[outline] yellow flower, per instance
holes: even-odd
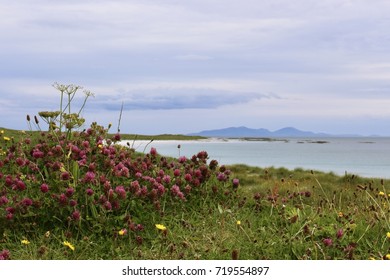
[[[341,211],[338,213],[338,217],[342,218],[343,217],[343,213]]]
[[[380,191],[379,194],[380,196],[384,196],[386,194],[384,192]]]
[[[0,134],[4,134],[4,130],[2,130],[1,129]]]
[[[99,149],[102,149],[103,147],[102,143],[101,145],[100,143],[98,146]]]
[[[47,231],[45,234],[45,238],[49,238],[50,236],[50,231]]]
[[[389,240],[390,238],[390,232],[386,232],[388,233],[386,235]]]
[[[127,230],[126,229],[122,229],[117,233],[122,236],[126,234],[127,232]]]
[[[75,248],[72,244],[67,241],[64,241],[63,244],[64,245],[71,249],[73,252],[75,249]]]
[[[370,257],[369,260],[377,260],[373,257]]]
[[[167,228],[163,225],[161,224],[157,224],[155,225],[158,230],[160,230],[165,231],[166,229]]]
[[[387,260],[390,260],[390,254],[387,254],[386,257]]]
[[[5,141],[9,141],[12,140],[8,137],[4,136],[3,138]]]
[[[25,239],[20,242],[25,245],[27,245],[31,243],[26,239]]]
[[[241,221],[239,220],[237,220],[236,224],[239,225],[241,225]]]

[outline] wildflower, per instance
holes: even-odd
[[[122,236],[127,234],[127,230],[126,229],[122,229],[117,233],[121,236]]]
[[[47,193],[49,190],[49,186],[48,185],[44,183],[44,184],[41,185],[40,189],[42,193]]]
[[[180,156],[178,160],[179,162],[179,163],[183,164],[184,163],[188,160],[187,159],[185,156],[181,156],[181,158]]]
[[[211,170],[215,170],[218,165],[218,161],[216,160],[211,160],[209,166],[209,167]]]
[[[17,189],[21,191],[25,190],[26,188],[26,186],[24,182],[20,180],[17,180],[16,183],[16,189]]]
[[[10,254],[9,250],[6,250],[6,249],[0,252],[0,260],[6,260],[10,259]]]
[[[58,196],[58,200],[61,205],[66,205],[68,202],[68,200],[65,194],[61,193],[63,194],[61,194]]]
[[[139,231],[143,231],[144,230],[144,226],[141,224],[137,224],[135,228],[135,230]]]
[[[311,197],[311,192],[309,191],[307,191],[304,193],[305,197]]]
[[[227,179],[225,174],[220,172],[221,173],[218,173],[217,177],[218,181],[223,182],[227,180],[225,179]]]
[[[27,245],[31,243],[26,239],[23,239],[21,242],[21,244]]]
[[[158,230],[165,231],[167,229],[164,225],[160,224],[157,224],[155,225]]]
[[[163,178],[164,183],[169,184],[171,181],[171,177],[169,175],[165,175]]]
[[[45,234],[45,238],[49,238],[50,236],[50,231],[47,231]]]
[[[184,194],[181,191],[179,187],[180,186],[175,185],[173,187],[172,185],[171,191],[172,195],[179,197],[181,200],[185,200]]]
[[[95,173],[90,171],[86,172],[84,179],[85,182],[93,182],[95,179]]]
[[[192,181],[192,175],[188,173],[186,174],[185,175],[184,179],[188,182]]]
[[[112,210],[112,204],[108,201],[107,200],[104,204],[104,208],[107,210]]]
[[[66,246],[73,251],[75,250],[75,248],[70,242],[66,241],[64,241],[63,244],[64,245]]]
[[[138,245],[142,245],[143,241],[143,238],[140,236],[136,236],[136,241]]]
[[[379,194],[379,196],[384,196],[386,194],[384,192],[380,191]]]
[[[7,198],[8,197],[3,196],[1,197],[0,198],[0,206],[3,205],[7,204],[9,201]]]
[[[122,186],[117,186],[115,189],[115,191],[119,197],[119,198],[124,199],[126,198],[126,191],[124,187]]]
[[[73,207],[77,205],[77,201],[72,199],[70,201],[69,199],[69,204],[72,208]]]
[[[44,157],[44,153],[38,149],[34,149],[32,155],[35,159],[43,158]]]
[[[239,220],[237,220],[236,224],[239,225],[241,225],[241,221]]]
[[[389,240],[390,238],[390,232],[386,232],[388,233],[386,235]]]
[[[65,172],[61,173],[61,180],[65,180],[63,181],[68,180],[70,179],[70,174],[68,172]]]
[[[74,193],[74,189],[72,187],[68,187],[70,188],[67,188],[65,194],[67,197],[71,197]]]
[[[19,157],[19,158],[16,159],[16,161],[17,165],[23,167],[21,166],[25,166],[26,162],[24,159]]]
[[[344,215],[341,211],[338,213],[338,217],[342,218]]]
[[[33,201],[29,198],[24,198],[21,203],[22,203],[23,206],[27,207],[32,205],[33,203]]]
[[[339,229],[336,234],[337,239],[340,239],[343,235],[344,233],[342,229]]]
[[[332,245],[333,243],[332,239],[330,238],[327,238],[323,239],[323,244],[328,247]]]
[[[4,141],[8,141],[12,140],[8,137],[5,136],[3,137]]]
[[[156,156],[157,155],[157,151],[156,148],[152,147],[150,151],[150,153],[152,156]]]
[[[115,137],[113,137],[115,141],[120,141],[121,139],[121,137],[119,133],[118,133],[113,136]]]
[[[233,188],[238,188],[239,184],[239,179],[236,178],[232,180]]]
[[[76,221],[80,220],[80,216],[81,216],[80,212],[77,210],[75,210],[72,214],[72,219]]]
[[[390,260],[390,254],[388,254],[384,257],[388,260]]]
[[[88,196],[92,196],[94,193],[94,192],[91,188],[87,188],[89,189],[86,189],[86,193]]]

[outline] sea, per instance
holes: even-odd
[[[149,152],[152,147],[161,155],[173,157],[185,156],[189,158],[201,151],[207,151],[209,158],[217,160],[220,165],[243,164],[265,168],[270,167],[284,167],[291,170],[298,168],[328,172],[332,172],[338,175],[352,174],[364,177],[390,179],[390,137],[330,137],[328,138],[262,138],[230,139],[212,138],[199,140],[165,141],[123,141],[123,144],[128,143],[137,151],[144,152]]]

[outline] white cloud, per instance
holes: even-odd
[[[80,84],[96,93],[96,98],[90,102],[93,110],[105,103],[114,106],[123,98],[133,108],[154,109],[169,109],[157,111],[170,121],[174,119],[175,108],[183,108],[179,112],[199,110],[207,111],[216,120],[214,124],[223,123],[252,122],[251,115],[270,119],[303,120],[306,114],[313,120],[327,118],[334,123],[334,116],[360,119],[361,115],[387,118],[384,106],[388,106],[390,70],[389,1],[347,0],[326,0],[322,1],[252,0],[190,0],[186,1],[166,0],[125,1],[121,0],[78,1],[74,0],[62,1],[5,1],[0,0],[0,27],[2,62],[0,66],[1,86],[0,91],[1,117],[19,112],[40,110],[56,106],[57,96],[51,85],[54,81]],[[153,119],[151,109],[144,115],[137,111],[146,123]],[[272,92],[284,98],[280,99],[272,97]],[[260,110],[250,104],[260,105]],[[203,126],[211,121],[202,121]],[[101,112],[99,116],[111,112]]]
[[[116,111],[118,107],[118,104],[124,103],[124,110],[156,110],[211,109],[215,109],[227,105],[231,105],[252,102],[256,100],[267,98],[280,98],[274,94],[266,94],[251,92],[237,92],[204,88],[157,88],[153,89],[127,91],[117,95],[104,96],[100,101],[103,108]]]
[[[212,57],[204,55],[190,54],[186,54],[188,55],[178,55],[174,57],[174,59],[188,61],[192,61],[190,60],[197,61],[205,61],[213,59]]]

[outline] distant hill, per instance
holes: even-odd
[[[188,135],[194,136],[215,137],[235,138],[250,137],[322,137],[333,136],[333,135],[322,133],[316,133],[309,131],[302,131],[297,129],[293,127],[286,127],[275,131],[271,131],[267,129],[262,128],[256,129],[248,128],[244,126],[239,127],[230,127],[221,129],[209,130],[202,131],[197,133],[192,133]]]

